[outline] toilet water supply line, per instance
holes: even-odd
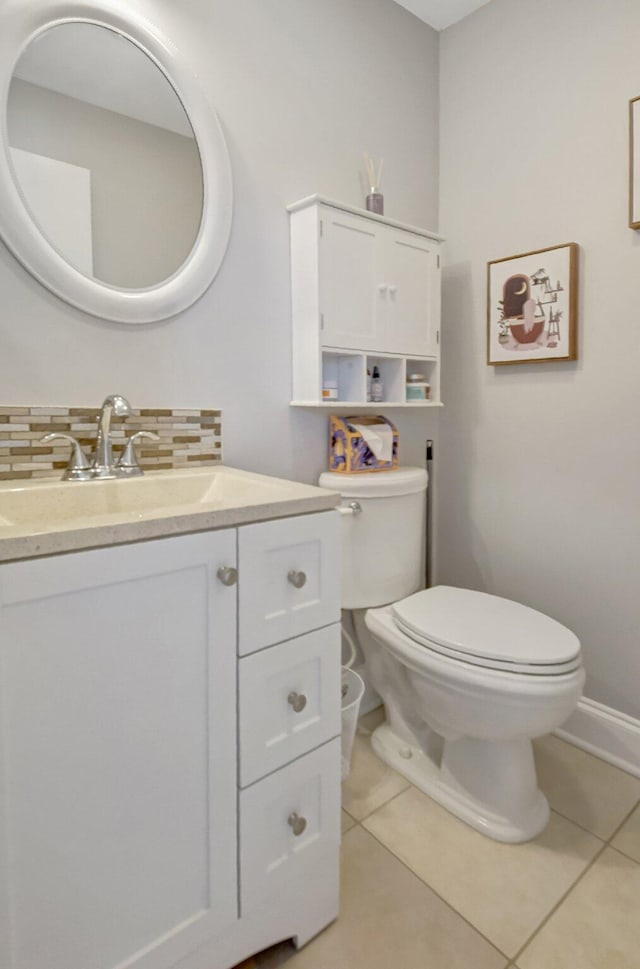
[[[343,619],[341,624],[342,636],[349,646],[350,656],[348,660],[342,664],[344,668],[351,669],[357,657],[357,648],[353,636],[346,630]],[[358,501],[351,501],[347,505],[339,506],[337,510],[343,516],[356,516],[362,513],[362,507]],[[355,623],[352,624],[355,632]]]
[[[434,443],[432,439],[426,439],[426,467],[428,476],[426,498],[425,529],[426,527],[425,548],[425,588],[430,588],[432,577],[432,560],[433,546],[432,541],[433,537],[432,522],[433,494],[434,487],[432,475],[433,473]]]
[[[348,660],[342,663],[344,668],[351,669],[357,657],[357,649],[353,638],[344,626],[344,619],[341,626],[343,640],[346,640],[350,650],[350,656]]]

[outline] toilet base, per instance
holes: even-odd
[[[372,736],[372,748],[381,759],[430,797],[473,828],[500,842],[519,843],[531,840],[545,828],[549,818],[549,804],[537,786],[530,742],[522,741],[502,748],[487,741],[468,739],[446,742],[441,767],[433,762],[421,748],[409,744],[395,735],[388,724],[384,723],[375,730]],[[484,783],[491,780],[491,789],[507,791],[510,803],[504,813],[469,793],[460,781],[466,772],[472,782],[474,773]]]

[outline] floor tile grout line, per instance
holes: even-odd
[[[601,842],[601,847],[572,884],[542,920],[513,958],[513,964],[515,965],[522,954],[564,903],[606,850],[610,846],[605,842]]]
[[[607,844],[611,844],[612,840],[616,837],[623,827],[624,827],[631,817],[640,806],[640,799],[637,803],[623,819],[607,841]]]
[[[605,838],[595,833],[589,828],[563,813],[556,808],[551,807],[552,812],[591,836],[603,844],[609,844],[611,840],[616,836],[622,826],[627,822],[638,806],[640,806],[639,801],[622,821],[609,838]],[[380,810],[390,804],[401,795],[406,793],[410,789],[416,790],[420,793],[425,793],[410,782],[408,782],[407,787],[393,795],[387,800],[376,806],[371,812],[359,819],[350,814],[347,809],[342,808],[355,822],[360,824],[369,819]]]
[[[356,823],[358,823],[357,819],[342,805],[342,798],[341,800],[341,810],[345,812],[351,820],[355,822]]]
[[[611,844],[607,844],[606,847],[615,852],[619,854],[628,861],[633,862],[636,866],[640,867],[640,863],[637,859],[632,857],[622,850],[616,846]]]
[[[411,783],[407,781],[407,787],[391,796],[385,801],[378,805],[370,812],[360,819],[354,819],[360,824],[374,815],[378,811],[385,807],[402,794],[406,793],[407,790],[412,787]]]
[[[368,834],[386,851],[395,859],[412,875],[416,878],[427,888],[452,912],[463,921],[479,936],[486,942],[500,955],[509,960],[511,957],[497,946],[495,942],[491,941],[486,935],[465,916],[461,913],[432,886],[419,875],[399,856],[388,846],[366,827],[362,826],[364,831]],[[508,968],[509,962],[506,963]]]
[[[600,842],[604,844],[608,843],[607,839],[597,834],[583,824],[576,821],[568,815],[563,813],[549,803],[551,812],[562,818],[586,833],[593,837]]]

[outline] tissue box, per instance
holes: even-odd
[[[349,474],[393,470],[398,468],[398,432],[395,426],[383,416],[364,416],[342,417],[331,415],[330,421],[329,471]],[[359,431],[353,425],[355,424],[374,427],[378,425],[384,425],[392,429],[392,457],[390,461],[379,460],[373,453]]]

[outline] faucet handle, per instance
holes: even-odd
[[[140,439],[144,438],[155,441],[160,441],[160,436],[153,432],[143,431],[139,431],[129,437],[126,441],[125,446],[116,464],[117,471],[119,475],[134,476],[138,476],[143,474],[142,468],[140,467],[135,449],[135,442]]]
[[[88,480],[91,476],[90,464],[85,455],[77,439],[70,435],[63,433],[54,432],[46,435],[40,439],[40,443],[45,444],[49,443],[57,439],[65,440],[72,445],[71,457],[68,466],[63,475],[63,480]]]

